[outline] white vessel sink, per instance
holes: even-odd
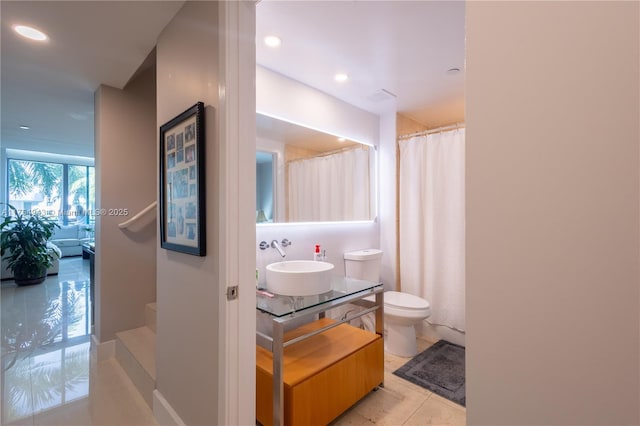
[[[281,295],[296,296],[307,296],[320,294],[331,290],[331,272],[335,266],[330,263],[319,261],[297,260],[273,263],[266,266],[266,280],[267,288],[270,292]]]

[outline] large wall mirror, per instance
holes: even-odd
[[[256,117],[257,142],[256,165],[257,188],[256,197],[256,220],[257,224],[272,223],[346,221],[374,220],[376,215],[375,160],[375,150],[372,146],[325,133],[258,113]]]

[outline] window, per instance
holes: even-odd
[[[95,218],[92,213],[95,208],[95,168],[91,166],[77,165],[14,159],[8,159],[9,188],[8,195],[8,202],[20,211],[31,212],[36,212],[55,220],[64,225],[80,223],[85,224],[93,223]]]

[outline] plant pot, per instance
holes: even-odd
[[[19,286],[25,286],[39,284],[45,281],[46,279],[46,274],[45,276],[33,278],[22,278],[14,277],[15,281],[15,283]]]
[[[14,277],[15,283],[19,286],[25,286],[39,284],[45,281],[47,273],[47,268],[43,268],[38,271],[35,271],[31,273],[22,275],[14,272]]]

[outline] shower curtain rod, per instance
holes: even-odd
[[[397,138],[400,139],[406,139],[418,136],[424,136],[429,134],[438,133],[445,131],[460,129],[465,127],[465,122],[461,122],[436,128],[430,129],[425,130],[409,134],[402,135]]]
[[[288,162],[289,163],[306,160],[313,158],[325,157],[333,155],[338,154],[352,150],[360,149],[364,149],[368,150],[370,146],[364,145],[354,145],[350,146],[331,151],[323,152],[318,154],[311,157],[307,157],[297,158]]]

